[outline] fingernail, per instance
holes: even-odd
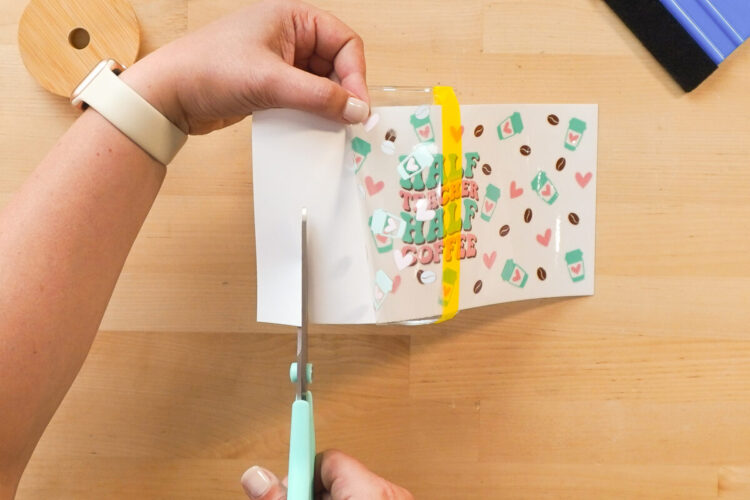
[[[247,494],[252,498],[260,498],[266,493],[267,493],[271,486],[271,481],[269,476],[263,469],[258,466],[253,466],[244,473],[241,479],[241,482]]]
[[[347,101],[343,116],[344,120],[352,124],[364,122],[367,118],[369,114],[369,106],[364,101],[350,96]]]

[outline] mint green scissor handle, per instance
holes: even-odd
[[[313,496],[313,484],[316,449],[313,413],[313,400],[311,391],[307,391],[305,399],[295,400],[292,406],[289,459],[287,500],[311,500]],[[296,371],[296,363],[292,364],[292,371]]]

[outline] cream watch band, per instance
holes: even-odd
[[[122,69],[114,60],[102,60],[78,86],[71,96],[71,104],[82,107],[84,103],[94,109],[146,152],[164,165],[170,163],[187,139],[187,135],[163,115],[117,76]]]

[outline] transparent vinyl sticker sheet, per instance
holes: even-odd
[[[319,323],[388,323],[440,316],[445,294],[459,293],[459,309],[525,299],[593,294],[594,287],[595,201],[597,142],[597,105],[461,105],[461,127],[442,131],[439,106],[398,106],[374,108],[368,124],[342,128],[305,114],[286,110],[274,110],[255,114],[253,126],[253,159],[258,277],[258,320],[296,325],[299,301],[295,272],[299,267],[296,209],[307,206],[311,217],[311,321]],[[462,140],[460,194],[461,215],[446,213],[440,173],[444,164],[440,145],[445,132]],[[460,224],[460,243],[449,255],[460,260],[460,272],[454,277],[456,286],[447,286],[442,279],[443,238]]]

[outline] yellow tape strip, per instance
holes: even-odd
[[[462,161],[462,135],[459,103],[451,86],[435,86],[433,90],[435,104],[442,107],[442,152],[444,160],[443,170],[442,196],[444,224],[441,303],[443,308],[439,322],[449,320],[457,313],[459,304],[461,230],[462,225],[461,210],[462,204],[461,191],[463,174]]]

